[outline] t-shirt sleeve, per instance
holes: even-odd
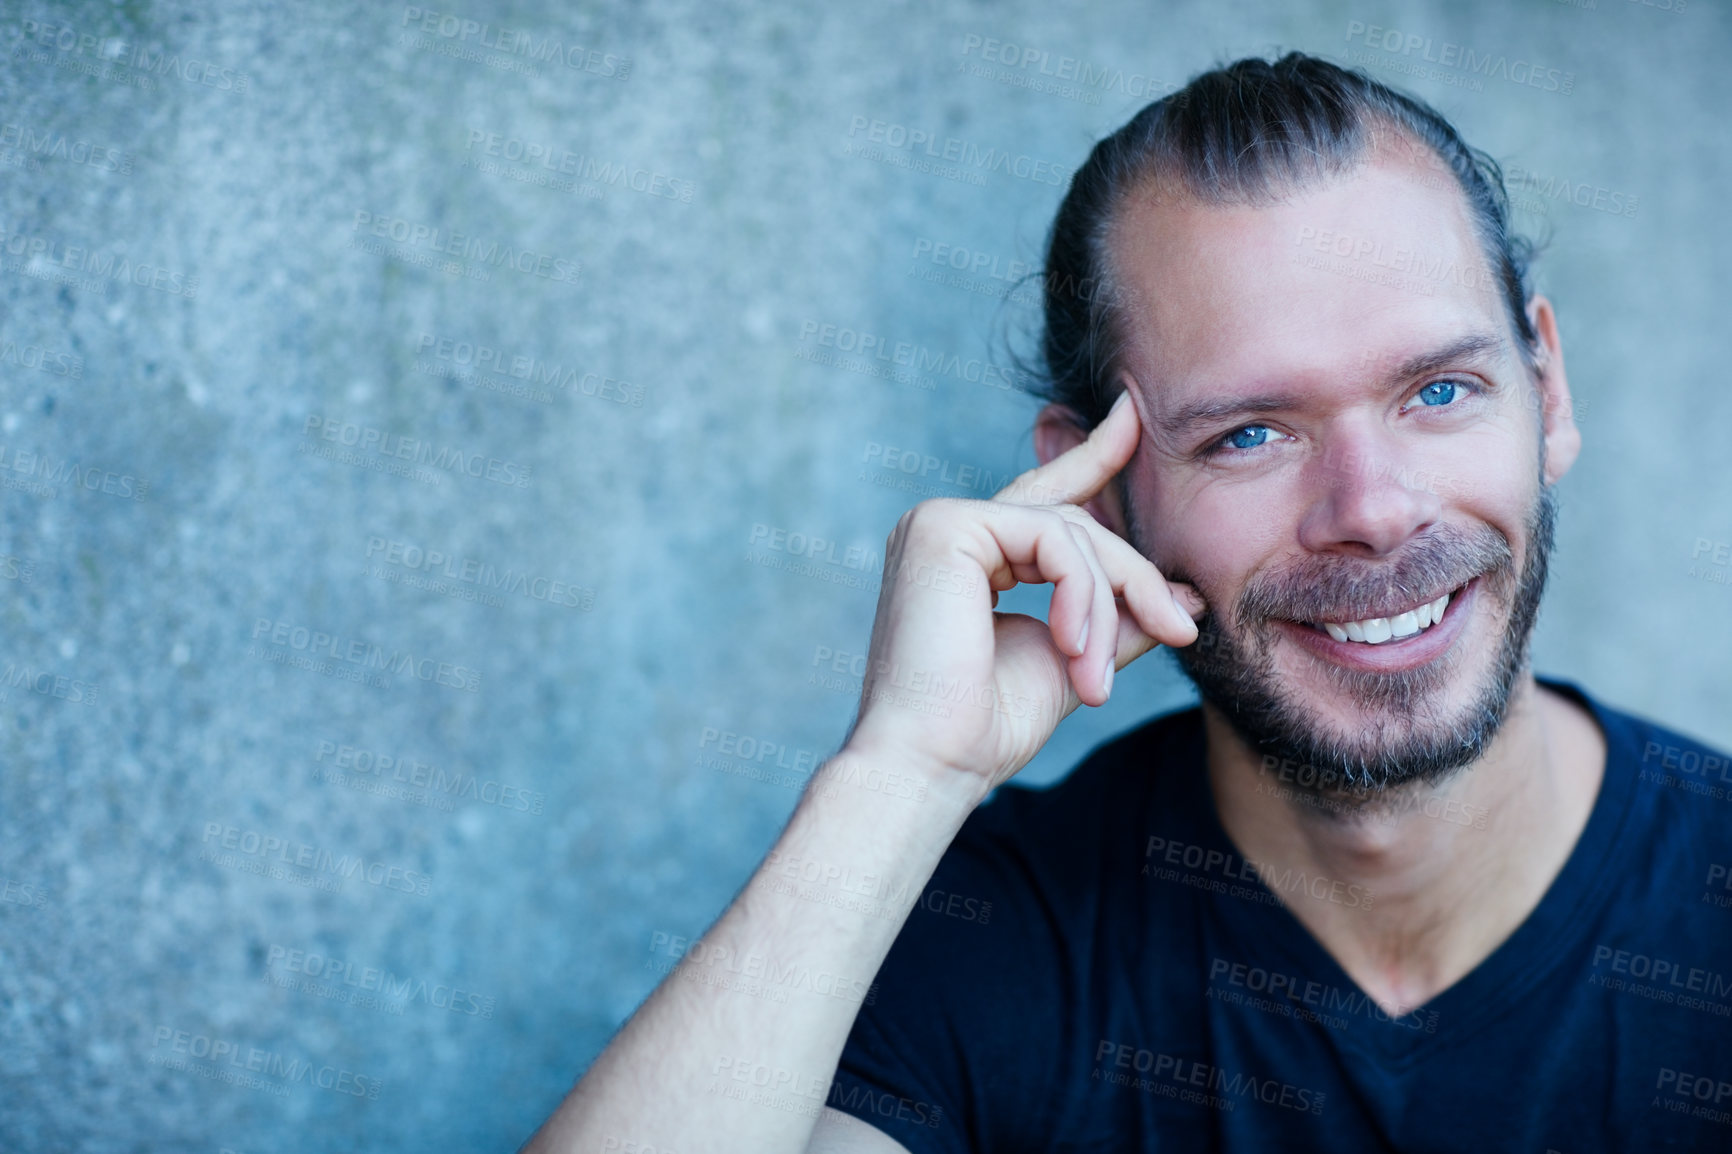
[[[871,1124],[903,1144],[913,1154],[966,1154],[980,1150],[1045,1149],[1056,1107],[1054,1077],[1066,1003],[1058,928],[1049,902],[1010,838],[994,836],[997,813],[976,812],[920,895],[869,994],[846,1045],[826,1105]]]

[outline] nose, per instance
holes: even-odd
[[[1314,493],[1300,524],[1300,542],[1309,552],[1336,552],[1368,557],[1386,556],[1442,518],[1442,498],[1422,482],[1429,474],[1415,467],[1410,454],[1395,439],[1367,432],[1336,437],[1307,467],[1304,481]]]

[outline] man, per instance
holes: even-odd
[[[861,711],[842,751],[820,771],[766,862],[714,927],[622,1030],[530,1145],[530,1149],[674,1151],[1591,1150],[1732,1149],[1732,831],[1715,781],[1732,778],[1726,757],[1529,672],[1528,649],[1553,537],[1553,487],[1579,452],[1555,313],[1526,287],[1526,251],[1508,235],[1500,176],[1435,113],[1355,73],[1298,54],[1210,71],[1101,142],[1074,180],[1054,226],[1047,263],[1045,356],[1053,390],[1035,430],[1041,465],[990,501],[930,500],[905,515],[890,538]],[[1071,708],[1107,701],[1115,671],[1158,644],[1169,644],[1200,690],[1202,707],[1157,719],[1099,749],[1056,788],[994,790],[1028,762]],[[1054,584],[1050,623],[991,611],[999,592],[1022,582]]]

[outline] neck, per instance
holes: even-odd
[[[1367,994],[1392,1013],[1406,1013],[1447,988],[1476,967],[1529,916],[1562,868],[1588,819],[1603,776],[1606,747],[1599,729],[1585,710],[1525,675],[1512,693],[1507,719],[1481,758],[1438,784],[1401,786],[1373,804],[1308,793],[1294,784],[1292,768],[1268,769],[1211,704],[1204,707],[1210,783],[1223,826],[1244,857],[1278,876],[1289,870],[1342,885],[1313,885],[1310,892],[1271,885],[1283,902]],[[1353,904],[1329,899],[1342,893],[1356,896]]]

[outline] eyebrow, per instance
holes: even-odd
[[[1237,416],[1288,411],[1298,407],[1299,399],[1289,394],[1268,393],[1197,401],[1180,407],[1160,424],[1168,434],[1182,438],[1198,426],[1216,424]],[[1507,345],[1503,338],[1487,333],[1470,333],[1436,349],[1417,354],[1398,364],[1385,378],[1386,386],[1393,387],[1459,362],[1483,359],[1489,354],[1501,353]]]

